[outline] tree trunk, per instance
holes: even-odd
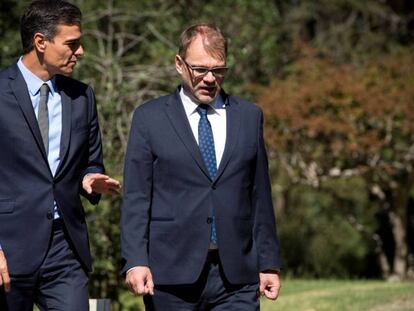
[[[391,280],[403,280],[407,278],[407,273],[408,267],[407,263],[408,257],[407,232],[407,212],[409,193],[408,185],[404,185],[404,186],[394,190],[392,194],[393,198],[392,205],[389,215],[390,222],[395,245],[392,269],[392,272],[389,278]]]
[[[407,237],[406,226],[406,220],[397,213],[391,211],[390,216],[390,222],[392,226],[392,231],[394,239],[395,247],[393,262],[393,269],[391,277],[398,280],[402,280],[406,278],[407,268],[407,260],[408,250],[406,238]]]

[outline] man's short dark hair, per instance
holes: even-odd
[[[203,45],[205,49],[209,54],[218,59],[226,60],[227,52],[227,40],[222,32],[219,27],[213,24],[205,23],[201,23],[199,24],[195,24],[191,26],[184,30],[180,37],[179,49],[178,53],[181,58],[185,59],[187,50],[192,41],[199,35],[202,37]]]
[[[40,0],[36,1],[33,1],[26,9],[21,18],[20,25],[20,31],[23,49],[23,54],[26,54],[33,50],[34,46],[33,38],[36,33],[41,33],[49,40],[53,40],[56,34],[58,25],[80,25],[82,15],[80,9],[74,5],[65,1],[59,0]]]

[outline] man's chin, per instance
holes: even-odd
[[[73,68],[68,69],[62,70],[58,73],[64,76],[68,76],[68,77],[72,76],[73,72]]]
[[[202,94],[199,94],[197,97],[198,102],[202,104],[209,104],[214,101],[218,94],[219,93],[215,93],[213,94],[206,95]]]

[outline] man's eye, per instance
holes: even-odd
[[[200,67],[196,67],[195,66],[194,71],[199,74],[203,74],[207,72],[209,70],[208,68]]]
[[[80,42],[75,42],[77,41],[73,42],[69,42],[68,45],[69,47],[74,48],[78,47],[80,44]]]
[[[227,72],[227,68],[215,68],[211,70],[216,74],[221,75],[223,75]]]

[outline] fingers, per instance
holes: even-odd
[[[135,295],[143,295],[143,282],[141,279],[137,278],[134,276],[128,275],[131,273],[128,273],[127,276],[126,280],[126,284],[130,292],[134,294]]]
[[[111,195],[115,195],[119,194],[119,191],[121,187],[120,182],[114,179],[110,178],[109,178],[105,180],[104,181],[106,188],[106,193],[113,194]]]
[[[133,294],[138,295],[148,295],[146,294],[154,295],[154,285],[151,273],[148,267],[137,267],[127,272],[126,280],[126,284],[128,288]]]
[[[276,300],[279,295],[280,287],[281,289],[281,284],[280,279],[278,273],[272,272],[268,272],[266,273],[260,273],[259,277],[260,281],[259,290],[260,294],[271,300]]]
[[[152,280],[152,276],[151,279],[147,280],[145,287],[145,294],[155,295],[154,294],[154,284]]]
[[[82,185],[83,189],[89,194],[93,193],[92,192],[92,186],[93,180],[94,180],[92,175],[96,175],[94,174],[89,174],[91,175],[87,175],[83,178]]]
[[[89,184],[85,184],[85,182],[83,185],[83,189],[89,194],[93,193],[92,192],[92,188]]]
[[[109,176],[99,173],[90,173],[85,176],[86,177],[88,177],[95,180],[105,180],[110,178]]]
[[[276,300],[279,294],[279,288],[278,288],[275,286],[270,286],[264,290],[264,294],[266,297],[267,298],[271,300]]]
[[[85,176],[88,177],[93,181],[101,181],[105,182],[108,186],[115,188],[120,188],[120,182],[106,175],[98,173],[95,173]]]
[[[104,194],[118,195],[121,187],[119,181],[113,179],[106,175],[98,173],[92,173],[94,174],[89,174],[84,177],[82,184],[84,190],[89,194],[93,193],[92,192]]]
[[[107,176],[108,178],[104,180],[106,184],[112,187],[116,188],[120,188],[120,182]]]
[[[262,297],[265,293],[265,290],[266,286],[265,282],[260,281],[259,292]]]
[[[3,251],[0,251],[0,286],[4,285],[4,288],[6,292],[10,292],[11,287],[9,273],[8,274],[7,262]]]
[[[98,182],[94,184],[94,191],[98,193],[105,194],[118,195],[121,193],[119,192],[120,186],[118,182],[118,184],[108,183],[106,180],[102,182]]]

